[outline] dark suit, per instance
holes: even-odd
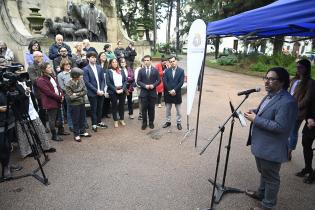
[[[96,78],[92,69],[90,65],[88,65],[82,69],[84,70],[83,78],[87,89],[87,93],[89,100],[91,108],[92,120],[92,125],[96,125],[101,122],[102,114],[102,108],[103,104],[104,96],[99,96],[97,95],[97,91],[104,91],[105,83],[104,72],[100,65],[96,65],[97,73],[99,81],[99,88],[98,90],[97,82]]]
[[[157,97],[156,88],[159,84],[161,82],[160,78],[159,73],[155,68],[151,66],[150,69],[150,73],[148,78],[146,71],[146,67],[139,70],[137,79],[137,83],[140,87],[141,89],[139,97],[141,98],[143,123],[143,125],[147,125],[147,115],[149,115],[149,124],[153,124],[154,120],[155,110],[155,104]],[[146,89],[146,85],[152,85],[155,87],[152,89]]]
[[[183,69],[179,67],[177,67],[174,77],[173,76],[173,72],[172,68],[169,68],[165,71],[164,76],[163,83],[164,81],[164,97],[165,103],[178,104],[182,103],[181,87],[183,86],[185,74]],[[176,91],[176,95],[175,96],[171,96],[169,93],[170,90],[174,90],[173,89]]]
[[[302,138],[303,152],[305,164],[305,169],[307,170],[311,170],[312,168],[313,152],[312,147],[315,137],[315,127],[309,128],[307,126],[307,121],[302,131],[303,135]],[[308,105],[307,103],[306,114],[305,119],[314,119],[315,121],[315,81],[313,80],[312,79],[311,94],[311,99],[309,103]]]
[[[272,209],[275,207],[277,200],[277,196],[280,185],[280,178],[279,171],[282,163],[288,160],[288,138],[295,122],[297,115],[297,103],[293,96],[292,96],[285,90],[281,90],[270,99],[265,97],[256,112],[256,116],[251,126],[250,132],[251,148],[252,154],[255,156],[257,168],[260,174],[260,185],[257,191],[257,195],[261,198],[263,207],[268,209]],[[262,108],[265,100],[269,100],[269,102]]]

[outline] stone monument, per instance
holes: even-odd
[[[123,29],[121,20],[117,16],[116,8],[114,0],[56,0],[52,1],[30,0],[0,0],[0,40],[6,42],[9,48],[13,50],[17,61],[24,64],[24,54],[27,50],[28,45],[30,41],[35,39],[39,41],[44,52],[48,54],[48,48],[54,41],[54,37],[55,33],[59,33],[63,34],[67,43],[73,47],[73,41],[80,41],[86,38],[90,39],[91,45],[99,51],[103,51],[103,47],[105,43],[111,44],[112,48],[116,48],[117,41],[120,40],[125,48],[132,41]],[[143,55],[150,54],[150,47],[148,42],[144,41],[134,42],[138,55],[136,60],[140,60]],[[44,27],[41,29],[40,22],[45,17]],[[93,23],[92,19],[96,19]],[[37,22],[34,22],[35,18]]]

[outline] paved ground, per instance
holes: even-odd
[[[162,129],[165,111],[164,107],[156,110],[156,129],[142,131],[138,120],[126,120],[127,126],[114,129],[112,119],[106,122],[111,127],[93,134],[92,139],[87,139],[80,143],[75,142],[69,137],[60,143],[53,142],[58,152],[50,155],[51,160],[44,168],[51,184],[47,186],[42,185],[38,181],[31,177],[4,183],[0,183],[0,209],[131,209],[154,209],[158,210],[175,209],[203,209],[210,206],[212,187],[206,179],[214,176],[219,139],[217,137],[203,155],[199,155],[200,150],[215,133],[220,125],[230,113],[228,101],[230,97],[235,105],[243,99],[235,94],[247,88],[262,87],[263,81],[259,78],[230,73],[207,68],[205,72],[205,82],[203,90],[198,142],[198,147],[194,149],[194,136],[189,137],[181,146],[179,143],[184,135],[185,131],[178,131],[173,123],[171,129]],[[281,186],[279,198],[278,210],[310,210],[315,208],[315,185],[309,185],[303,184],[301,179],[293,175],[304,166],[300,141],[297,149],[293,155],[293,159],[290,163],[284,164],[281,170]],[[248,131],[248,127],[242,128],[237,121],[235,126],[226,184],[240,189],[251,188],[256,189],[258,182],[258,174],[256,170],[254,159],[249,148],[245,146]],[[243,194],[227,194],[215,208],[222,210],[242,210],[259,204]],[[257,105],[264,93],[253,93],[241,109],[244,111]],[[21,162],[25,173],[36,166],[35,161],[29,158]],[[194,111],[191,116],[191,126],[195,128],[197,104],[195,99]],[[219,176],[221,181],[225,152],[225,148],[222,153],[221,164]],[[223,146],[227,145],[227,138],[229,130],[228,124],[224,138]],[[185,114],[186,99],[182,109]],[[184,116],[183,126],[186,121]],[[185,67],[185,63],[180,64]]]

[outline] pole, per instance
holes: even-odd
[[[197,122],[196,128],[195,143],[195,149],[197,146],[197,142],[198,134],[199,124],[200,108],[202,94],[204,73],[205,63],[206,55],[207,43],[207,39],[205,42],[204,57],[201,69],[200,80],[200,89],[198,105]]]
[[[153,19],[154,25],[154,36],[153,40],[154,50],[154,55],[156,52],[156,27],[157,29],[156,20],[156,11],[155,0],[153,0],[153,17],[154,21]]]

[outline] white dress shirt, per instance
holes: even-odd
[[[91,67],[97,82],[97,90],[100,91],[100,87],[98,74],[97,70],[96,65],[92,65],[90,64]]]

